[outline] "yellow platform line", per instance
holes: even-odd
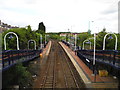
[[[82,67],[79,67],[78,63],[77,63],[75,59],[74,61],[74,59],[63,45],[60,41],[59,43],[63,48],[69,57],[75,67],[83,81],[84,81],[85,85],[86,84],[92,83],[91,82],[86,76],[81,68]]]
[[[46,53],[47,57],[48,56],[51,48],[51,42],[50,40],[50,44]]]

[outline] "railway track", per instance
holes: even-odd
[[[45,76],[44,76],[41,84],[41,88],[52,88],[54,84],[54,74],[55,76],[54,72],[55,60],[54,53],[54,49],[55,51],[54,45],[52,45],[49,56],[48,57],[48,64],[47,68],[45,72]],[[53,59],[53,57],[54,57],[54,58]]]
[[[74,75],[71,67],[67,57],[65,53],[61,47],[62,46],[58,45],[58,49],[59,47],[58,51],[58,55],[62,54],[60,55],[62,55],[60,62],[61,60],[61,67],[63,71],[65,80],[65,84],[67,88],[79,88],[78,83],[77,84],[76,79]],[[72,82],[71,83],[71,81],[72,81]]]
[[[39,82],[40,87],[38,88],[85,88],[85,86],[83,82],[75,68],[70,60],[62,48],[59,44],[58,42],[54,41],[52,41],[52,45],[50,51],[47,61],[46,69],[42,69],[45,71],[43,72],[42,70],[42,74],[40,75],[41,79],[40,77]]]

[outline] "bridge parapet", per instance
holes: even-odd
[[[35,58],[39,56],[39,55],[42,51],[42,49],[40,50],[6,50],[1,52],[2,56],[1,54],[2,58],[1,62],[2,60],[1,64],[2,62],[1,66],[2,64],[2,69],[5,70],[15,64],[19,62],[26,62]]]
[[[120,78],[120,51],[112,50],[96,50],[96,59],[95,57],[96,63],[96,68],[98,72],[98,69],[105,69],[110,73],[113,75],[114,75]],[[94,51],[92,50],[78,50],[77,53],[78,57],[81,58],[84,63],[91,69],[93,69],[93,55]]]
[[[120,67],[120,51],[112,50],[96,50],[96,60],[98,61],[102,61],[102,62],[111,64],[117,67]],[[78,54],[80,54],[86,58],[90,60],[94,59],[93,58],[93,52],[95,51],[91,50],[78,50]]]
[[[99,69],[105,69],[110,73],[115,76],[117,76],[120,80],[120,50],[96,50],[95,53],[95,58],[96,56],[95,61],[96,63],[94,67],[93,62],[94,50],[85,50],[85,49],[83,50],[77,46],[77,55],[89,68],[93,70],[94,69],[96,69],[97,70],[97,74]],[[62,41],[64,44],[70,48],[70,43],[66,42],[67,41]]]

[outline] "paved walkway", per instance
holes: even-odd
[[[40,59],[41,57],[40,62],[37,63],[40,65],[39,68],[40,70],[37,77],[34,81],[33,88],[34,88],[36,89],[32,89],[35,90],[37,89],[35,88],[40,88],[40,84],[39,86],[40,82],[40,76],[38,75],[42,75],[44,71],[43,68],[45,67],[46,61],[48,57],[48,55],[50,51],[51,46],[51,42],[50,40],[44,49],[43,47],[43,51],[40,55]],[[40,89],[38,89],[38,90],[39,90]]]
[[[83,61],[77,56],[76,56],[74,51],[73,51],[63,43],[61,41],[60,43],[61,45],[64,49],[70,58],[76,68],[78,72],[82,78],[84,82],[88,88],[117,88],[118,86],[118,80],[113,78],[112,76],[102,77],[101,77],[98,75],[96,75],[96,82],[95,79],[95,75],[94,77],[91,69],[88,69],[90,68],[86,65],[85,65]]]
[[[45,48],[44,48],[42,53],[40,54],[42,54],[42,58],[43,58],[47,57],[50,51],[51,45],[51,41],[49,41]]]

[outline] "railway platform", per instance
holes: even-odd
[[[67,54],[73,63],[77,70],[79,74],[83,80],[87,88],[110,88],[117,89],[118,87],[118,82],[117,78],[112,77],[114,76],[101,77],[98,75],[96,75],[96,79],[95,81],[95,76],[93,74],[92,70],[90,70],[88,66],[84,64],[84,63],[77,55],[76,56],[74,51],[73,51],[67,46],[65,44],[61,42],[59,42],[64,49]]]
[[[76,56],[74,51],[73,51],[67,46],[64,43],[60,42],[59,43],[67,55],[69,59],[66,59],[71,62],[72,62],[73,66],[67,65],[70,67],[74,67],[75,69],[71,69],[71,71],[67,70],[68,68],[69,67],[64,67],[68,64],[65,65],[65,62],[62,57],[66,58],[68,58],[61,53],[64,53],[60,50],[58,50],[58,45],[52,43],[54,42],[50,41],[49,42],[44,50],[43,49],[42,56],[40,62],[40,66],[41,66],[40,70],[41,70],[39,75],[40,75],[35,81],[33,88],[49,88],[53,87],[58,88],[66,88],[66,85],[69,88],[71,86],[75,88],[76,87],[84,88],[84,89],[87,88],[88,90],[92,88],[99,88],[103,89],[110,88],[117,89],[118,87],[118,80],[113,78],[112,76],[102,77],[101,77],[98,75],[96,75],[96,81],[93,79],[95,79],[93,75],[92,70],[89,69],[89,67],[87,67],[77,55]],[[71,72],[73,70],[74,78],[73,81],[70,77],[73,78],[70,75],[70,73],[67,77],[66,73],[67,74]],[[74,79],[77,84],[75,85],[68,82],[75,81],[74,80]],[[79,79],[83,79],[81,81],[77,80]],[[77,74],[74,72],[76,69]],[[67,82],[67,79],[69,81]],[[63,77],[65,78],[64,80]],[[67,84],[65,81],[66,80]],[[61,70],[62,68],[63,70]],[[66,70],[64,70],[65,68]],[[64,56],[61,56],[62,55]],[[68,72],[65,72],[66,71]]]
[[[77,88],[86,88],[84,83],[83,81],[76,70],[72,63],[69,59],[69,58],[66,54],[63,49],[59,44],[58,42],[54,41],[50,41],[46,47],[43,51],[41,59],[39,65],[40,63],[40,66],[39,71],[40,71],[37,77],[34,81],[33,89],[34,88],[74,88],[72,89]]]

